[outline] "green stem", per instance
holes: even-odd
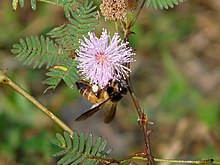
[[[155,159],[155,161],[160,162],[165,162],[174,163],[189,164],[220,164],[220,162],[217,162],[212,159],[197,160],[181,160],[167,159]]]
[[[15,83],[1,70],[0,71],[0,83],[6,84],[7,85],[14,89],[15,91],[19,93],[33,104],[40,110],[44,113],[56,123],[64,130],[70,134],[71,136],[73,132],[65,123],[64,123],[51,112],[44,106],[39,102],[32,96],[29,94],[22,88]]]
[[[47,3],[58,6],[63,7],[65,5],[62,5],[56,2],[54,2],[50,0],[38,0],[36,1]],[[78,2],[74,3],[77,5]]]
[[[130,28],[134,25],[137,20],[138,17],[140,13],[143,8],[144,4],[145,4],[146,0],[142,0],[141,6],[140,7],[132,23],[131,23],[129,28]]]
[[[212,159],[196,160],[182,160],[168,159],[164,159],[154,158],[154,161],[157,162],[165,162],[172,163],[181,164],[179,163],[184,164],[204,164],[202,165],[207,164],[220,164],[220,162],[219,161],[215,161]],[[133,156],[135,157],[132,157],[122,160],[118,163],[123,164],[124,164],[130,161],[134,160],[138,160],[149,161],[148,158],[141,157],[137,156]]]
[[[128,89],[131,96],[132,100],[134,104],[139,117],[140,123],[139,123],[142,128],[144,136],[144,153],[145,157],[147,157],[150,163],[150,165],[155,165],[155,160],[154,160],[151,148],[150,139],[150,131],[148,127],[149,124],[152,124],[152,122],[150,122],[148,116],[143,112],[141,108],[138,100],[132,88],[132,84],[129,75],[128,80]]]
[[[48,3],[54,5],[60,6],[63,7],[63,6],[57,3],[53,2],[49,0],[38,0],[36,1]]]

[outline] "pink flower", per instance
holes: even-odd
[[[102,33],[100,38],[97,38],[94,33],[88,32],[89,38],[84,37],[84,41],[80,40],[81,47],[76,51],[77,55],[76,59],[79,63],[78,68],[79,68],[79,72],[85,80],[90,80],[90,84],[95,84],[102,88],[105,87],[110,79],[125,79],[129,75],[130,69],[124,65],[128,63],[136,61],[130,56],[134,55],[131,48],[128,46],[128,42],[122,43],[120,37],[116,32],[111,39],[109,34],[107,34],[107,30],[105,28]]]

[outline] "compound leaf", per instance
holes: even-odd
[[[83,4],[79,4],[77,8],[70,8],[69,6],[65,6],[64,9],[65,14],[70,23],[70,24],[60,26],[53,29],[48,33],[49,36],[55,40],[55,42],[62,46],[65,50],[73,50],[78,49],[79,45],[79,41],[83,36],[87,36],[89,31],[94,31],[96,27],[97,23],[97,15],[96,6],[93,6],[93,2],[91,1],[85,0],[87,1]]]
[[[159,6],[160,9],[166,8],[164,9],[172,8],[176,5],[177,5],[185,1],[186,0],[147,0],[146,5],[148,8],[151,4],[155,10],[157,10]]]
[[[78,71],[77,67],[77,63],[78,64],[76,60],[69,57],[70,58],[68,58],[61,62],[49,69],[49,72],[46,73],[47,76],[50,76],[42,83],[49,85],[49,86],[45,91],[45,92],[49,89],[55,89],[58,84],[63,80],[67,85],[69,87],[72,89],[75,82],[79,80],[79,76],[77,72]]]
[[[16,60],[22,63],[26,66],[33,66],[33,68],[41,68],[45,63],[47,68],[48,68],[57,63],[64,60],[65,59],[69,56],[69,52],[67,52],[47,37],[48,38],[44,38],[42,35],[40,38],[37,36],[29,36],[31,37],[26,37],[26,39],[20,39],[19,43],[14,44],[12,47],[13,47],[11,51],[14,54],[16,54]]]
[[[93,144],[93,138],[92,133],[89,133],[88,137],[86,138],[84,134],[85,133],[78,134],[75,130],[73,134],[71,137],[68,133],[64,132],[64,135],[60,134],[56,136],[56,140],[60,141],[60,139],[62,139],[61,141],[66,140],[65,144],[72,143],[71,147],[67,145],[66,145],[62,147],[60,146],[61,149],[62,150],[52,155],[56,157],[61,156],[63,156],[59,159],[58,164],[63,165],[67,165],[72,164],[70,165],[85,164],[96,164],[109,163],[109,159],[105,159],[108,158],[112,150],[110,149],[106,151],[105,150],[107,142],[107,140],[102,141],[102,139],[100,136],[94,145]],[[99,148],[97,153],[96,151],[98,147]],[[96,149],[93,148],[96,147]],[[62,136],[63,138],[60,137]]]

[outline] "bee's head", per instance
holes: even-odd
[[[125,81],[123,80],[119,81],[118,82],[118,92],[122,94],[127,94],[127,85]]]
[[[111,79],[108,84],[107,87],[107,91],[109,95],[110,95],[114,93],[126,94],[127,92],[127,86],[125,81],[121,80],[122,81],[114,80]]]

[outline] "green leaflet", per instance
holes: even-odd
[[[68,52],[64,51],[64,49],[56,44],[51,40],[48,37],[46,38],[42,36],[38,37],[39,36],[29,36],[31,37],[26,37],[26,39],[20,39],[19,43],[13,45],[12,47],[13,47],[11,51],[13,54],[16,54],[16,60],[22,63],[26,66],[33,66],[33,68],[40,68],[45,64],[46,64],[46,68],[48,68],[57,63],[61,61],[62,61],[68,57]]]
[[[91,1],[86,0],[86,2],[85,3],[80,5],[77,9],[73,9],[66,6],[64,7],[64,11],[67,18],[70,23],[69,24],[60,26],[55,28],[48,33],[49,36],[55,40],[55,42],[62,46],[65,50],[73,50],[78,49],[79,45],[79,40],[83,38],[83,36],[87,36],[89,31],[94,31],[96,27],[98,22],[97,21],[96,14],[97,16],[96,6],[93,6],[93,2]]]
[[[78,3],[74,0],[45,0],[44,2],[50,3],[55,5],[62,6],[72,6],[77,4]],[[26,0],[13,0],[12,2],[12,6],[13,10],[17,10],[18,5],[22,8],[23,8],[25,3],[23,2]],[[31,9],[34,10],[36,10],[36,0],[29,0],[31,5]]]
[[[77,66],[78,62],[71,58],[67,58],[67,59],[61,62],[57,65],[49,69],[49,72],[46,73],[47,77],[48,76],[50,77],[48,78],[42,83],[47,84],[50,86],[46,89],[45,93],[48,89],[55,89],[58,84],[63,80],[67,85],[69,87],[72,89],[74,84],[78,79],[79,81],[79,76],[77,72]]]
[[[53,144],[57,145],[62,150],[52,155],[56,157],[61,156],[61,157],[58,162],[58,164],[63,165],[67,165],[71,164],[72,165],[81,163],[84,164],[94,164],[109,163],[106,158],[109,156],[112,150],[110,149],[106,151],[105,150],[107,142],[107,139],[103,140],[100,136],[96,141],[94,145],[93,142],[93,138],[92,133],[89,133],[88,137],[86,138],[84,133],[79,134],[75,131],[74,131],[72,136],[71,136],[66,132],[65,131],[63,135],[61,134],[57,134],[55,139],[52,140]],[[97,150],[98,148],[98,152],[96,152]],[[56,143],[53,142],[56,141]]]
[[[13,0],[12,2],[12,6],[13,10],[16,10],[18,5],[18,3],[20,7],[23,8],[24,6],[24,0]],[[30,0],[31,4],[30,2],[32,10],[36,10],[36,0]]]
[[[168,7],[173,8],[175,5],[179,5],[178,4],[183,2],[186,0],[147,0],[146,4],[147,8],[151,5],[152,5],[152,6],[156,11],[158,8],[159,7],[161,9],[165,8],[166,9],[170,8]]]

